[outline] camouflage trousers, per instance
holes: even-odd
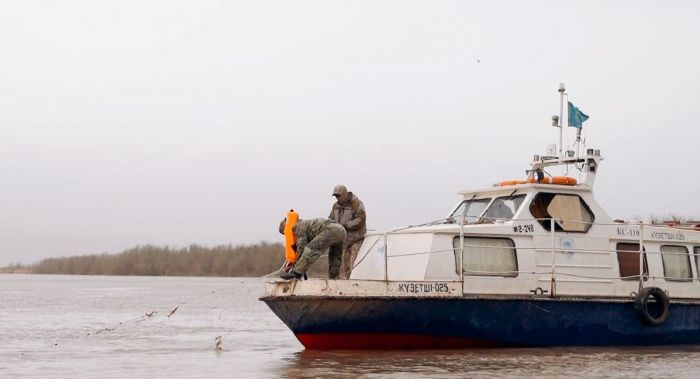
[[[332,223],[328,225],[313,239],[307,244],[298,261],[294,267],[294,271],[303,275],[316,260],[327,250],[329,254],[329,278],[334,279],[338,279],[342,257],[342,247],[346,237],[345,229],[339,224]]]
[[[340,275],[341,279],[349,279],[351,273],[357,256],[364,239],[362,239],[347,246],[344,246],[342,256],[342,262],[341,271]]]

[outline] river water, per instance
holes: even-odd
[[[305,351],[292,334],[258,298],[263,293],[262,279],[236,278],[123,277],[30,275],[0,275],[0,377],[237,377],[303,378],[314,377],[382,378],[425,377],[431,378],[494,377],[594,377],[667,378],[700,376],[700,348],[591,349],[574,348],[420,351],[341,351],[329,352]],[[216,349],[215,339],[221,335],[221,350]]]

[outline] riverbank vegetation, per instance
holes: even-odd
[[[95,275],[173,276],[241,276],[254,277],[268,274],[280,268],[284,260],[284,249],[281,244],[262,242],[254,245],[225,245],[210,247],[195,245],[184,247],[163,247],[148,245],[134,247],[117,254],[99,254],[53,258],[48,258],[30,265],[13,264],[0,272],[15,273]],[[327,259],[319,259],[310,272],[313,276],[324,275],[327,271]]]

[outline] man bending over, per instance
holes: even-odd
[[[328,219],[317,218],[319,219],[299,220],[293,228],[296,244],[296,249],[297,253],[301,252],[298,260],[291,271],[279,275],[283,279],[299,279],[304,276],[312,264],[322,255],[324,251],[328,250],[329,254],[329,279],[337,279],[339,275],[343,245],[346,237],[346,232],[343,226]],[[279,231],[284,235],[284,228],[286,223],[286,219],[280,223]]]

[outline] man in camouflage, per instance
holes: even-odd
[[[346,233],[344,228],[340,225],[330,220],[318,218],[319,219],[299,220],[293,228],[296,244],[296,251],[301,252],[299,258],[291,271],[280,275],[282,279],[299,279],[304,276],[312,264],[322,255],[324,251],[328,250],[329,254],[329,279],[337,279],[339,275],[343,243],[346,238]],[[279,232],[284,234],[285,219],[280,223]]]
[[[340,274],[342,279],[349,279],[357,255],[366,233],[366,214],[364,206],[357,196],[347,190],[344,185],[337,185],[333,190],[332,196],[336,198],[336,202],[333,206],[329,218],[343,226],[348,234],[343,247],[341,272]]]

